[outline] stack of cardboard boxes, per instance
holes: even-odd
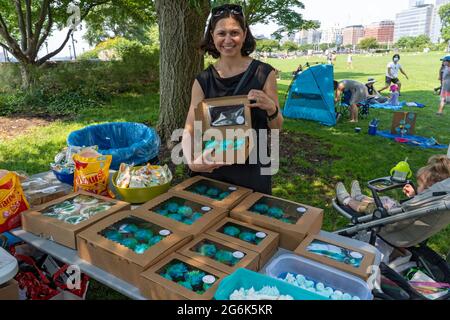
[[[296,247],[308,234],[317,232],[320,228],[322,220],[322,210],[301,205],[264,195],[252,193],[249,189],[202,177],[194,177],[172,188],[169,192],[158,197],[131,211],[128,203],[82,192],[74,193],[52,201],[23,213],[22,218],[23,229],[77,250],[80,257],[98,267],[139,288],[144,296],[153,299],[210,299],[223,278],[241,268],[259,271],[275,254],[281,242],[286,248]],[[182,263],[194,274],[203,275],[208,283],[207,290],[197,293],[176,281],[170,279],[162,273],[176,262]],[[138,229],[146,227],[154,235],[160,237],[158,242],[144,246],[144,250],[139,252],[134,242],[132,248],[121,239],[113,239],[114,235],[127,233],[122,228],[131,225]],[[270,204],[278,205],[295,217],[296,224],[290,225],[272,218],[257,215],[251,211],[252,205],[262,199],[268,200]],[[87,212],[92,214],[89,218],[78,223],[68,223],[76,220],[67,220],[70,215],[83,216]],[[109,203],[107,210],[94,214],[90,208],[99,203]],[[239,231],[242,235],[226,233],[227,227]],[[298,207],[306,208],[308,214],[291,209]],[[203,248],[209,248],[219,255],[205,253]],[[196,219],[191,218],[194,213],[198,215]],[[75,199],[82,195],[81,202]],[[170,211],[170,206],[175,206],[174,210]],[[87,203],[88,210],[82,206]]]

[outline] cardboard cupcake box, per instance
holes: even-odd
[[[301,256],[338,269],[366,280],[369,278],[373,271],[371,266],[375,264],[376,254],[365,249],[368,245],[362,242],[336,235],[329,235],[323,231],[320,234],[308,236],[299,246],[294,252]]]
[[[239,163],[244,165],[255,145],[253,136],[251,133],[252,126],[251,111],[247,106],[250,102],[246,96],[234,96],[228,97],[209,99],[202,101],[195,109],[195,121],[202,123],[202,131],[203,141],[209,141],[203,145],[204,148],[216,148],[216,150],[220,150],[220,154],[213,152],[212,156],[217,157],[215,162]],[[216,132],[220,133],[221,139],[216,139]],[[233,138],[226,135],[231,132],[235,134]]]
[[[221,241],[233,243],[239,247],[247,249],[257,253],[259,256],[257,270],[260,270],[272,257],[277,251],[279,243],[279,237],[278,233],[256,226],[251,225],[234,219],[226,218],[207,231],[207,234],[213,236]]]
[[[144,204],[136,210],[148,214],[155,222],[160,221],[168,225],[173,229],[188,233],[194,236],[200,235],[216,223],[224,218],[228,216],[228,211],[222,208],[212,206],[210,202],[200,200],[190,196],[181,196],[175,193],[168,192]]]
[[[141,273],[154,264],[184,245],[192,239],[191,235],[180,231],[174,230],[168,225],[161,221],[155,222],[148,214],[134,210],[121,212],[111,215],[77,235],[78,253],[81,258],[135,286],[139,286],[139,277]]]
[[[130,209],[130,204],[125,202],[116,200],[82,191],[79,191],[26,211],[21,214],[22,224],[22,228],[26,231],[56,242],[73,249],[76,249],[76,235],[93,224],[116,212]]]
[[[227,274],[203,264],[194,259],[186,257],[177,253],[168,256],[141,274],[140,284],[139,287],[142,294],[146,297],[155,300],[212,300],[220,282]]]
[[[211,267],[227,274],[231,274],[240,268],[244,268],[256,271],[258,267],[259,254],[250,250],[207,234],[205,234],[198,237],[177,251],[180,254],[193,259],[203,264]]]
[[[233,208],[248,195],[253,192],[251,191],[253,190],[242,187],[207,178],[201,176],[197,176],[184,181],[177,185],[170,190],[172,193],[176,193],[182,196],[187,196],[200,201],[205,201],[211,203],[212,206],[220,207],[229,210]]]
[[[308,235],[320,232],[323,220],[323,210],[309,206],[259,193],[253,193],[248,196],[230,212],[230,216],[235,219],[243,221],[279,233],[280,237],[280,247],[287,250],[295,250],[304,238]]]

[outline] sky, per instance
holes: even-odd
[[[350,25],[359,24],[366,25],[375,22],[388,19],[395,19],[396,14],[408,8],[409,0],[311,0],[302,0],[306,8],[300,11],[307,20],[320,20],[322,28],[330,27],[338,25],[342,27]],[[277,26],[273,24],[268,25],[257,25],[251,28],[255,35],[262,35],[270,36],[270,34],[277,30]],[[74,38],[78,41],[75,45],[77,55],[85,51],[91,49],[86,41],[82,39],[83,31],[76,31]],[[51,51],[56,49],[61,44],[65,37],[66,31],[62,31],[54,34],[49,41],[48,50]],[[69,48],[70,41],[63,50],[57,57],[70,57]],[[44,47],[40,54],[46,54],[46,48]],[[434,3],[434,0],[426,0],[426,3]]]
[[[409,0],[337,0],[302,0],[306,8],[300,11],[303,15],[305,19],[312,20],[320,20],[322,28],[332,27],[338,24],[341,27],[358,24],[367,25],[373,22],[384,20],[395,20],[395,15],[400,12],[408,8]],[[268,36],[277,29],[276,25],[271,25],[267,26],[261,25],[257,25],[251,30],[256,34],[263,34]],[[427,3],[435,3],[431,0],[428,0]]]

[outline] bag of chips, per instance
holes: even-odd
[[[114,194],[108,189],[109,175],[109,170],[112,160],[112,155],[100,155],[92,153],[82,153],[80,154],[74,154],[73,159],[75,164],[74,183],[74,191],[76,192],[82,190],[96,194],[114,198]]]
[[[29,209],[29,205],[26,199],[22,189],[18,175],[15,173],[4,170],[0,170],[0,233],[2,233],[20,226],[21,222],[20,213]]]

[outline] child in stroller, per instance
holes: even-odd
[[[450,159],[446,156],[433,156],[429,161],[427,165],[418,172],[418,188],[416,192],[409,180],[401,183],[390,177],[378,179],[370,182],[368,187],[372,190],[374,201],[367,197],[363,199],[357,184],[353,186],[353,197],[345,194],[343,186],[338,186],[339,200],[333,200],[333,207],[341,214],[351,220],[351,224],[347,227],[334,233],[369,242],[383,252],[385,257],[380,265],[381,277],[381,290],[374,292],[375,296],[384,299],[450,299],[450,268],[447,262],[427,245],[428,239],[444,229],[450,222]],[[401,204],[393,200],[382,200],[379,194],[393,189],[403,188],[404,193],[411,198]]]
[[[418,186],[417,190],[419,194],[435,184],[450,178],[450,159],[445,155],[440,156],[434,156],[430,158],[427,165],[419,170],[417,176]],[[358,181],[352,181],[351,194],[348,193],[343,183],[338,183],[336,186],[336,194],[338,202],[342,205],[347,206],[359,213],[372,214],[376,207],[374,199],[363,195]],[[400,206],[398,202],[388,197],[381,197],[381,199],[383,206],[386,210],[390,210]],[[407,184],[403,187],[403,191],[406,196],[411,199],[417,195],[414,188],[411,184]]]

